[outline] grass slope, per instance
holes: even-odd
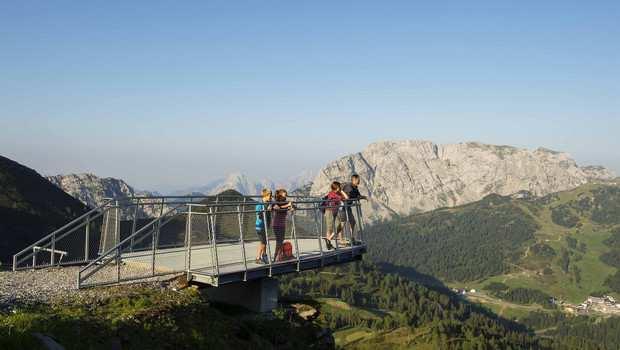
[[[36,332],[50,336],[67,349],[109,349],[113,348],[134,349],[283,349],[321,348],[323,339],[317,337],[322,328],[312,323],[289,317],[285,314],[270,317],[247,312],[242,309],[221,305],[211,305],[202,293],[191,288],[177,292],[167,289],[122,286],[106,289],[107,296],[96,300],[71,300],[45,305],[33,306],[8,314],[0,314],[0,349],[42,349],[41,343],[32,334]]]

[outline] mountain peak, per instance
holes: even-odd
[[[353,172],[361,175],[360,189],[370,200],[363,203],[369,213],[374,213],[376,219],[388,217],[396,213],[401,215],[470,203],[491,194],[506,196],[525,190],[537,196],[570,189],[597,179],[613,179],[615,174],[602,167],[579,167],[568,154],[541,148],[534,151],[506,145],[493,145],[476,142],[467,142],[455,144],[436,144],[430,141],[418,140],[387,141],[372,143],[360,152],[345,156],[330,163],[320,171],[314,180],[311,192],[314,196],[325,193],[332,180],[347,181]]]

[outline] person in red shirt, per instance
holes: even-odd
[[[342,204],[344,200],[348,199],[348,195],[342,191],[340,182],[334,181],[330,187],[331,191],[327,195],[325,199],[325,208],[326,236],[324,239],[328,249],[334,249],[331,241],[334,237],[335,227],[339,209]]]

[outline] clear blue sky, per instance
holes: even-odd
[[[540,146],[569,152],[582,164],[604,164],[620,173],[620,1],[487,1],[199,1],[195,2],[111,1],[4,1],[0,3],[0,153],[47,174],[90,171],[102,176],[122,177],[140,188],[178,188],[202,183],[236,169],[258,177],[284,178],[307,168],[317,168],[336,157],[362,149],[367,143],[388,139],[427,139],[441,143],[477,141],[535,148]]]

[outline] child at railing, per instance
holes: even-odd
[[[270,204],[272,197],[272,191],[268,189],[262,189],[262,203],[257,204],[255,208],[256,214],[256,232],[260,240],[257,252],[256,263],[259,264],[267,264],[268,260],[266,252],[266,246],[267,242],[266,237],[266,231],[271,222],[271,204]]]
[[[287,191],[284,189],[277,189],[275,195],[275,204],[272,205],[273,219],[272,226],[276,241],[276,247],[274,257],[274,261],[281,261],[283,257],[283,248],[282,250],[286,228],[286,222],[288,211],[294,210],[293,204],[289,200],[287,203]]]
[[[325,207],[326,236],[324,239],[328,250],[334,249],[331,241],[334,237],[335,226],[336,224],[336,220],[340,206],[341,206],[344,200],[349,199],[346,193],[342,191],[340,182],[334,181],[330,187],[331,191],[327,194],[325,202]]]

